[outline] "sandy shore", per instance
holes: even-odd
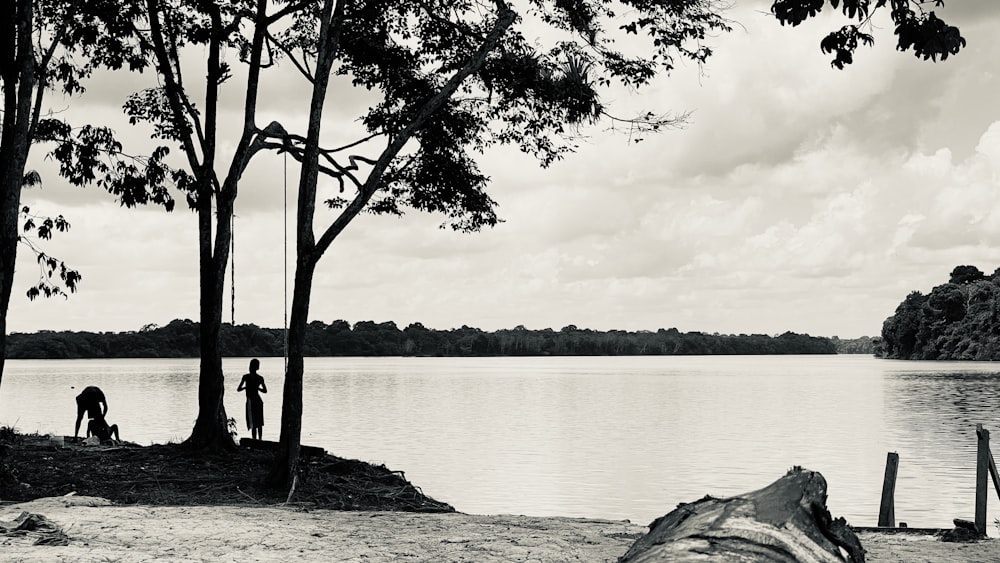
[[[102,498],[71,496],[45,499],[0,507],[0,523],[8,524],[23,512],[40,514],[61,531],[15,532],[0,536],[0,552],[4,561],[176,561],[332,561],[385,562],[395,561],[476,562],[615,562],[646,529],[645,525],[620,521],[568,518],[543,518],[509,515],[419,514],[395,512],[345,512],[287,507],[184,506],[180,507],[112,506]],[[929,536],[866,534],[861,536],[870,562],[1000,562],[1000,541],[989,540],[968,544],[943,543]],[[63,543],[67,545],[33,545],[41,538]]]

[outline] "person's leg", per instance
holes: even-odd
[[[112,424],[110,427],[110,432],[113,436],[116,441],[120,441],[119,433],[119,429],[117,424]]]

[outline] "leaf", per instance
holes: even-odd
[[[807,19],[814,17],[820,13],[824,4],[824,0],[775,0],[771,7],[771,11],[782,25],[789,24],[793,26],[797,26]]]

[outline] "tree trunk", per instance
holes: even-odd
[[[213,211],[210,198],[206,197],[199,204],[198,213],[199,219],[200,335],[199,406],[198,417],[191,435],[183,444],[194,449],[212,451],[225,451],[234,450],[236,446],[228,427],[228,418],[224,404],[225,381],[221,358],[221,332],[225,269],[229,256],[228,243],[231,232],[232,203],[221,202],[215,215],[216,233],[213,253],[212,226]]]
[[[279,455],[267,480],[272,487],[282,487],[289,486],[297,471],[300,452],[303,403],[304,347],[308,313],[316,261],[307,256],[298,258],[296,269],[293,291],[292,311],[289,323],[287,344],[288,362],[284,380]]]
[[[649,563],[655,561],[702,561],[706,560],[747,561],[838,563],[845,561],[839,548],[844,548],[853,563],[864,563],[864,551],[857,537],[842,518],[833,520],[826,506],[826,482],[821,474],[796,467],[770,485],[757,491],[726,499],[707,497],[695,502],[680,505],[674,510],[650,524],[650,532],[635,542],[619,563]]]
[[[14,155],[10,155],[14,158],[0,158],[0,165],[3,169],[0,203],[0,382],[1,384],[5,365],[7,337],[6,322],[14,277],[18,243],[18,222],[20,203],[21,181],[26,160]],[[26,156],[27,146],[23,152]]]
[[[6,355],[6,322],[14,277],[19,233],[20,198],[25,168],[30,148],[34,118],[32,104],[37,84],[35,72],[32,35],[33,27],[33,5],[31,0],[19,0],[12,6],[4,6],[0,21],[0,67],[4,101],[2,138],[0,136],[0,384],[2,379]]]
[[[292,486],[297,470],[300,450],[305,336],[314,272],[322,251],[317,252],[313,229],[319,168],[319,142],[323,111],[330,74],[339,39],[339,22],[342,17],[343,3],[336,0],[325,0],[320,8],[318,54],[309,112],[309,121],[299,181],[296,222],[296,263],[291,316],[289,320],[287,347],[288,362],[283,389],[281,430],[279,454],[267,479],[269,486],[276,487]]]
[[[1,384],[5,365],[7,337],[6,322],[14,277],[18,242],[18,223],[19,201],[24,164],[17,165],[17,158],[10,159],[4,158],[0,163],[3,168],[2,191],[0,202],[0,382]]]

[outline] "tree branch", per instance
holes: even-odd
[[[368,203],[381,184],[384,173],[403,147],[428,119],[452,96],[467,77],[479,71],[489,54],[496,49],[505,33],[517,18],[517,14],[509,8],[504,0],[495,0],[498,10],[496,24],[475,53],[445,82],[444,86],[419,109],[413,119],[393,138],[377,160],[363,187],[352,201],[323,233],[315,247],[315,251],[321,255],[332,243],[335,239]]]
[[[180,93],[185,93],[185,89],[183,79],[183,70],[180,62],[176,39],[176,34],[171,33],[166,36],[169,40],[169,50],[168,55],[171,67],[175,74],[175,80]],[[199,118],[198,113],[186,95],[181,95],[180,100],[185,110],[184,114],[177,115],[188,115],[188,122],[193,125],[194,129],[199,145],[203,147],[205,142],[205,135]],[[176,24],[171,23],[171,28],[176,28]],[[171,16],[166,14],[168,18]]]
[[[147,12],[150,24],[150,30],[158,69],[166,84],[164,89],[178,133],[182,133],[189,127],[189,123],[184,119],[186,104],[181,100],[183,91],[175,75],[171,59],[170,53],[176,54],[175,46],[169,49],[165,43],[159,15],[159,5],[157,0],[147,0]],[[201,166],[195,146],[189,133],[181,135],[180,140],[192,172],[198,171]],[[198,132],[199,144],[203,143],[199,127]]]
[[[250,150],[257,134],[255,121],[261,66],[261,60],[266,30],[261,22],[265,19],[267,0],[257,0],[257,9],[254,18],[254,34],[252,38],[244,110],[243,130],[223,186],[222,195],[230,200],[235,200],[238,190],[238,182],[257,150]]]
[[[265,22],[265,26],[268,27],[283,18],[302,9],[314,4],[315,0],[305,0],[295,3],[290,3],[280,10],[271,15],[266,17]]]
[[[274,44],[285,54],[300,73],[311,83],[315,83],[315,77],[304,64],[299,62],[292,51],[286,48],[284,44],[267,31],[268,44]]]

